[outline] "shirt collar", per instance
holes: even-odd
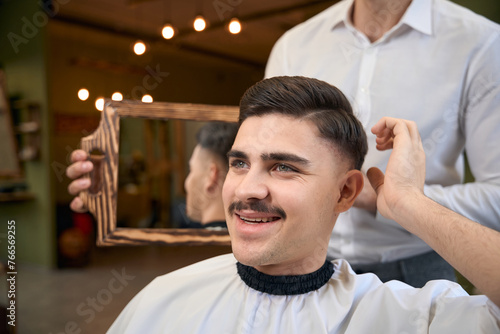
[[[322,267],[316,271],[308,274],[300,275],[293,275],[273,276],[262,273],[252,267],[244,265],[239,262],[236,263],[238,274],[247,286],[258,291],[274,295],[294,295],[303,294],[320,289],[323,286],[330,280],[334,272],[334,267],[333,263],[326,260]]]
[[[337,6],[340,6],[340,9],[336,10],[333,14],[331,18],[332,25],[332,29],[334,28],[341,23],[343,23],[346,25],[351,25],[350,21],[351,21],[349,17],[350,17],[352,9],[352,5],[354,0],[345,0],[337,4]]]
[[[432,0],[413,0],[405,13],[401,19],[399,24],[405,24],[411,27],[416,30],[428,35],[432,35]]]
[[[397,26],[405,24],[422,33],[430,35],[432,34],[432,0],[413,0]],[[331,18],[332,25],[332,29],[336,27],[341,23],[347,26],[352,26],[351,18],[352,9],[354,0],[346,0],[339,3],[340,9],[334,12]]]

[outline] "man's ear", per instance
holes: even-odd
[[[220,186],[221,186],[219,178],[221,172],[216,162],[212,161],[208,164],[208,169],[207,176],[205,184],[205,188],[206,192],[210,194],[214,194],[216,191],[220,191]]]
[[[364,184],[364,180],[362,172],[358,170],[350,170],[345,175],[341,184],[340,195],[338,199],[335,212],[339,213],[347,211],[353,204],[356,198],[359,194],[363,188]]]

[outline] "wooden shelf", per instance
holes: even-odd
[[[34,200],[37,197],[32,193],[24,191],[18,191],[20,192],[4,193],[0,193],[0,202],[17,202]]]

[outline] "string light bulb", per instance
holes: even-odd
[[[78,94],[78,98],[82,101],[86,101],[87,100],[89,96],[89,91],[85,88],[83,88],[79,90],[77,94]]]
[[[153,101],[153,99],[151,95],[147,94],[143,96],[141,101],[144,103],[152,103]]]
[[[123,100],[123,96],[120,92],[116,92],[114,93],[113,93],[111,98],[112,98],[113,101],[121,101]]]
[[[97,98],[95,102],[95,106],[97,110],[102,111],[104,110],[104,98],[100,97],[98,98]]]
[[[140,55],[144,54],[146,50],[146,46],[145,43],[140,40],[138,40],[134,45],[133,49],[135,54]]]
[[[166,23],[163,27],[162,31],[162,35],[164,39],[169,39],[173,38],[175,34],[175,30],[171,24],[170,23]]]
[[[241,32],[241,25],[240,21],[236,18],[232,18],[228,26],[230,34],[237,34]]]
[[[193,25],[194,29],[199,32],[203,31],[206,27],[206,22],[203,16],[201,15],[197,15],[195,19]]]

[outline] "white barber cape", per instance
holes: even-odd
[[[445,281],[432,281],[419,290],[397,281],[383,283],[373,274],[356,275],[345,260],[334,260],[332,265],[329,261],[315,273],[302,276],[270,276],[260,273],[253,268],[239,264],[231,253],[200,262],[157,278],[136,295],[111,326],[108,333],[176,333],[224,334],[249,333],[299,333],[303,334],[338,333],[485,333],[500,333],[500,309],[484,296],[470,296],[456,283]],[[289,295],[279,295],[258,291],[247,284],[259,289],[274,285],[279,293],[297,291],[314,288],[315,281],[326,273],[330,275],[322,286],[308,292]]]

